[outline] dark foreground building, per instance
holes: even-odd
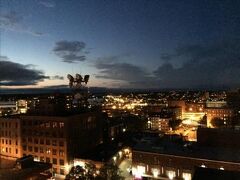
[[[158,138],[144,138],[133,148],[132,153],[132,172],[134,176],[138,178],[141,177],[156,178],[181,179],[188,180],[192,179],[194,172],[196,167],[205,167],[215,169],[227,170],[232,171],[240,171],[240,159],[239,155],[240,151],[239,149],[233,149],[222,147],[218,147],[204,146],[200,144],[191,142],[184,142],[180,137],[176,136],[166,136]]]

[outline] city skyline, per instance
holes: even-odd
[[[239,87],[240,63],[240,41],[239,37],[240,21],[239,2],[233,1],[144,1],[97,1],[76,1],[32,0],[22,1],[12,0],[6,1],[0,0],[0,87],[5,88],[39,87],[65,85],[68,81],[66,75],[70,73],[90,74],[89,87],[128,88],[206,88]]]

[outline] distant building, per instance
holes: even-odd
[[[227,102],[225,101],[206,101],[206,107],[209,108],[223,108],[227,106]]]
[[[221,119],[222,121],[223,119],[224,124],[228,124],[228,122],[233,116],[234,118],[235,112],[232,108],[225,107],[221,108],[209,108],[211,107],[205,109],[205,110],[207,117],[207,125],[208,127],[212,127],[211,123],[212,119],[217,118]]]

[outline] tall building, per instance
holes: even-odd
[[[68,172],[70,167],[73,163],[74,157],[79,157],[102,142],[102,113],[95,113],[89,112],[76,115],[66,116],[23,116],[8,118],[0,118],[1,130],[1,156],[13,159],[28,155],[34,156],[34,160],[44,162],[51,163],[53,168],[54,173],[61,175],[66,175]]]

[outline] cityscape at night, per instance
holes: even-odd
[[[0,180],[150,180],[240,180],[240,20],[240,1],[233,0],[86,0],[0,0]]]

